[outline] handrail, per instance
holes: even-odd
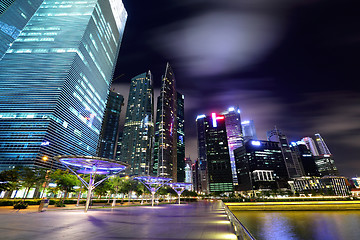
[[[256,240],[246,228],[237,218],[229,209],[224,203],[221,199],[221,203],[224,208],[225,211],[234,230],[236,235],[239,240]]]

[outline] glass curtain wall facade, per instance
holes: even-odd
[[[254,121],[252,120],[241,121],[242,130],[244,141],[246,141],[250,139],[257,139],[257,136]]]
[[[158,136],[157,150],[155,159],[154,164],[154,170],[158,176],[163,177],[167,177],[171,178],[175,181],[177,178],[177,94],[175,84],[175,78],[173,70],[169,63],[167,63],[165,73],[162,79],[162,85],[160,95],[158,99],[157,120],[160,121],[156,124]]]
[[[98,156],[104,158],[115,159],[117,146],[119,137],[121,108],[123,107],[124,97],[120,94],[114,91],[110,91],[108,97],[105,113],[103,119],[101,131],[100,138],[98,145]]]
[[[26,1],[22,0],[2,0],[0,4],[0,59],[1,59],[14,41],[18,36],[30,19],[38,9],[44,0],[30,0]]]
[[[197,139],[199,140],[197,141],[198,147],[198,163],[199,167],[198,171],[199,173],[198,190],[196,191],[201,192],[208,193],[208,182],[207,165],[206,146],[205,129],[205,125],[206,115],[198,115],[196,119]]]
[[[177,182],[185,182],[185,131],[184,106],[184,102],[185,98],[183,94],[177,92]]]
[[[238,185],[237,174],[234,154],[234,150],[242,146],[244,142],[242,133],[241,120],[240,113],[240,109],[232,107],[227,110],[229,111],[224,113],[227,134],[229,149],[230,160],[232,172],[233,182],[235,186]]]
[[[17,165],[33,167],[59,167],[56,162],[51,161],[53,156],[70,154],[83,155],[95,155],[101,128],[101,124],[112,77],[127,17],[126,11],[121,1],[109,0],[64,1],[49,0],[44,1],[28,22],[0,62],[0,129],[0,169],[6,169]]]
[[[121,159],[122,161],[131,165],[126,171],[131,175],[149,175],[150,171],[150,163],[152,162],[154,134],[154,99],[152,75],[150,71],[132,78],[130,88],[125,122],[122,140]]]

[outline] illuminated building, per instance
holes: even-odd
[[[256,129],[255,128],[254,121],[252,120],[245,120],[247,121],[242,121],[241,124],[242,130],[244,141],[246,141],[250,139],[257,139]]]
[[[283,157],[282,151],[277,142],[258,140],[250,140],[245,143],[243,147],[238,148],[234,150],[238,177],[238,186],[236,190],[243,191],[265,189],[275,189],[285,187],[287,187],[288,174]]]
[[[120,127],[120,118],[121,108],[123,104],[124,99],[122,95],[113,91],[110,91],[108,96],[105,113],[104,114],[98,147],[98,156],[103,158],[114,159],[116,154],[116,150],[118,143]]]
[[[30,0],[26,1],[22,0],[2,0],[0,4],[0,60],[9,48],[14,41],[18,36],[30,19],[38,9],[41,4],[44,0]]]
[[[303,141],[300,141],[296,142],[292,142],[290,145],[291,150],[295,153],[297,154],[298,158],[301,162],[302,167],[303,167],[305,177],[306,176],[319,176],[319,174],[316,163],[315,162],[315,158],[307,147],[306,145]]]
[[[185,131],[184,126],[185,128],[184,122],[185,124],[184,113],[184,95],[178,92],[177,93],[177,145],[177,182],[184,182],[185,180]]]
[[[316,144],[317,144],[320,155],[325,155],[323,154],[330,155],[331,155],[331,153],[328,148],[324,140],[318,132],[316,135],[315,133]]]
[[[198,116],[197,123],[199,146],[205,144],[206,169],[207,173],[208,189],[209,192],[233,192],[233,183],[229,152],[228,145],[226,128],[225,119],[225,115],[217,115],[216,113],[212,113],[211,116]]]
[[[197,138],[198,148],[198,154],[199,174],[199,188],[198,192],[201,192],[208,193],[208,184],[207,167],[206,148],[205,127],[205,121],[206,115],[198,115],[196,119]]]
[[[317,147],[314,141],[311,137],[305,137],[301,140],[306,144],[307,147],[311,152],[313,156],[319,156],[319,151],[318,153]]]
[[[154,99],[152,73],[149,72],[141,74],[131,79],[127,109],[122,139],[121,158],[120,160],[126,163],[130,164],[130,167],[125,171],[131,175],[149,175],[150,171],[150,165],[152,161],[153,152],[154,130]]]
[[[200,175],[199,160],[195,160],[191,167],[192,174],[192,178],[193,190],[200,194],[201,191],[201,180]]]
[[[153,168],[153,174],[154,174],[160,177],[168,177],[173,179],[177,179],[177,105],[177,94],[175,86],[175,78],[174,73],[169,63],[167,63],[165,73],[162,78],[162,82],[160,94],[158,98],[155,132],[155,139],[156,143],[155,148],[155,152]]]
[[[315,162],[320,176],[328,176],[326,175],[334,176],[338,176],[339,174],[337,167],[336,167],[334,162],[333,155],[323,154],[325,155],[316,156],[315,158]]]
[[[232,176],[234,185],[238,185],[236,167],[234,154],[234,150],[239,147],[243,146],[244,140],[243,141],[241,122],[240,113],[240,109],[234,107],[230,107],[224,114],[226,127],[227,136],[229,151],[230,160],[232,172]]]
[[[282,152],[286,167],[290,178],[303,176],[304,175],[302,166],[298,159],[297,155],[291,151],[286,135],[283,134],[280,130],[275,127],[273,130],[267,132],[267,137],[269,141],[278,142]]]
[[[61,1],[49,0],[42,2],[40,6],[32,16],[28,16],[30,20],[26,24],[0,62],[0,169],[4,170],[17,165],[32,167],[36,166],[45,167],[61,167],[58,163],[52,160],[52,156],[75,154],[95,157],[107,98],[127,17],[127,13],[121,1],[109,0],[102,0],[74,1],[71,5],[65,4]],[[48,160],[42,158],[47,156]]]

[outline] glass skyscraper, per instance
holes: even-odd
[[[254,121],[252,120],[241,121],[242,130],[244,141],[246,141],[252,139],[257,139],[256,129],[255,128]]]
[[[320,153],[320,155],[324,155],[325,154],[330,155],[331,153],[324,140],[319,133],[316,133],[315,135],[316,143],[318,147],[318,149]]]
[[[1,0],[0,5],[0,59],[1,59],[14,41],[18,37],[20,33],[39,7],[44,0],[30,0],[26,1],[22,0]]]
[[[173,70],[169,63],[167,63],[165,73],[162,78],[162,85],[159,98],[158,97],[156,124],[156,147],[154,166],[154,173],[161,177],[171,177],[173,180],[177,179],[177,94],[175,84],[175,78]]]
[[[104,114],[101,131],[100,137],[98,145],[98,156],[104,158],[115,159],[119,136],[120,126],[120,118],[121,110],[124,101],[124,97],[120,94],[114,91],[110,91],[108,96],[105,113]]]
[[[226,127],[224,115],[218,115],[212,112],[211,116],[200,115],[197,119],[197,124],[199,147],[205,147],[205,154],[202,158],[206,157],[206,170],[201,173],[201,185],[207,181],[208,189],[206,189],[202,186],[202,191],[217,192],[231,192],[234,190],[233,185],[232,172],[230,160]],[[205,174],[206,179],[203,179],[204,175]]]
[[[184,127],[185,122],[184,115],[184,99],[185,99],[184,95],[178,92],[177,93],[177,182],[185,182],[185,131]]]
[[[131,165],[126,171],[128,174],[135,175],[149,175],[150,171],[150,165],[152,161],[154,138],[154,96],[152,75],[150,71],[132,78],[130,88],[125,122],[122,139],[121,158],[122,161]]]
[[[127,13],[121,1],[111,0],[60,1],[54,0],[46,0],[41,2],[35,13],[31,16],[19,35],[7,50],[0,63],[0,169],[6,169],[18,165],[27,166],[56,167],[57,163],[52,162],[51,157],[58,155],[72,154],[81,155],[95,155],[108,93],[127,17]]]
[[[236,168],[234,153],[234,150],[242,146],[244,142],[243,137],[241,124],[240,109],[232,107],[231,106],[225,114],[224,112],[227,135],[228,142],[229,148],[230,161],[231,165],[233,181],[234,185],[238,184]]]

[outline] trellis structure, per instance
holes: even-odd
[[[67,168],[75,175],[77,176],[80,181],[84,184],[88,191],[87,198],[84,211],[87,212],[88,210],[91,198],[91,195],[94,189],[110,177],[115,175],[119,173],[130,165],[124,163],[104,158],[95,157],[89,156],[76,156],[70,155],[72,156],[58,156],[54,158],[61,163]],[[109,175],[97,182],[95,182],[95,174]],[[89,182],[85,181],[79,174],[89,174],[90,176]]]
[[[181,195],[186,188],[187,187],[193,185],[190,183],[168,183],[168,184],[178,195],[178,204],[180,204],[180,199]]]
[[[140,182],[151,192],[152,196],[152,208],[154,205],[154,196],[157,191],[164,185],[173,179],[169,178],[160,177],[144,176],[140,176],[138,177],[134,177],[134,180],[136,180]]]

